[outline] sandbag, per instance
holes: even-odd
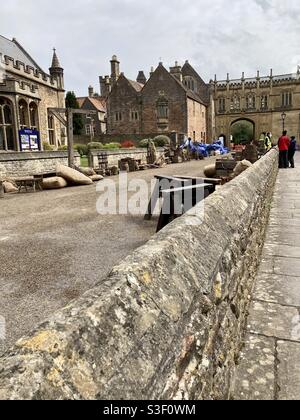
[[[85,167],[75,167],[76,170],[81,173],[89,177],[92,177],[90,176],[96,175],[96,173],[93,168]]]
[[[90,176],[90,177],[93,182],[97,182],[103,180],[104,178],[103,176],[99,175],[94,175]]]
[[[204,175],[208,178],[214,178],[216,175],[216,165],[214,164],[213,164],[206,166],[204,169]]]
[[[60,164],[58,164],[56,170],[57,176],[63,178],[70,183],[74,185],[91,185],[94,183],[93,182],[90,178],[83,174],[73,169]]]
[[[243,160],[237,164],[233,172],[233,174],[236,178],[238,176],[248,169],[253,166],[253,164],[247,160]]]
[[[18,192],[18,188],[11,182],[7,181],[4,181],[3,184],[4,191],[5,193],[9,193]]]
[[[58,189],[62,188],[67,187],[68,183],[67,182],[64,178],[60,177],[49,177],[51,178],[47,178],[43,179],[43,183],[42,185],[44,190]]]

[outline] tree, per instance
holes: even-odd
[[[73,114],[73,126],[74,134],[77,135],[81,135],[84,125],[84,123],[81,115],[77,114]],[[74,92],[67,92],[66,97],[66,108],[78,109],[80,108]]]
[[[249,143],[254,140],[254,127],[253,125],[250,121],[244,120],[236,122],[232,125],[231,132],[233,136],[235,145],[236,144],[244,144]]]

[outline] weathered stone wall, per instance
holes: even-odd
[[[68,165],[68,152],[34,152],[30,153],[20,152],[13,152],[11,153],[0,153],[0,178],[4,178],[10,176],[18,177],[50,172],[55,172],[56,166],[58,164]],[[80,165],[80,158],[78,153],[75,153],[75,164]]]
[[[98,159],[98,155],[102,153],[108,153],[108,162],[109,166],[118,166],[119,160],[126,158],[131,158],[141,160],[143,164],[147,162],[147,148],[142,149],[128,149],[108,150],[110,151],[105,150],[101,151],[102,150],[91,150],[89,157],[89,165],[96,169],[99,167]],[[164,148],[157,148],[157,156],[158,158],[164,154]]]
[[[0,360],[0,399],[228,399],[230,381],[240,347],[248,306],[261,251],[277,169],[277,151],[273,150],[250,169],[206,200],[204,217],[190,213],[172,223],[112,271],[108,278],[80,299],[59,312],[21,341]]]

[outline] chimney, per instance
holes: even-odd
[[[152,65],[150,72],[150,78],[154,73],[154,68]]]
[[[90,98],[94,97],[94,88],[91,86],[89,86],[88,91],[88,95]]]
[[[170,68],[170,73],[174,76],[181,82],[183,81],[182,71],[182,67],[179,65],[177,61],[175,62],[175,66]]]
[[[116,55],[115,54],[112,58],[111,63],[111,76],[112,84],[114,84],[118,79],[120,75],[120,63]]]
[[[145,85],[147,81],[146,77],[144,73],[144,71],[139,71],[139,73],[137,79],[136,79],[138,83],[143,84],[141,85]]]

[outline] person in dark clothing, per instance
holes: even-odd
[[[297,142],[295,137],[293,136],[292,135],[290,145],[288,151],[288,160],[291,168],[295,168],[295,165],[294,158],[297,147]]]
[[[287,131],[284,131],[278,142],[279,152],[279,168],[287,168],[289,167],[288,152],[290,144],[290,140],[288,136],[287,135]]]

